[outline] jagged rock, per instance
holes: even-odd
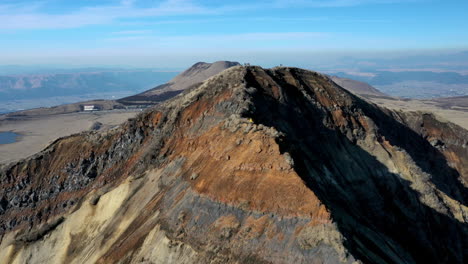
[[[94,206],[98,204],[100,197],[100,195],[96,195],[98,194],[94,195],[93,195],[89,201],[90,204]]]
[[[199,175],[196,173],[192,173],[192,175],[190,177],[191,180],[196,180],[197,179]]]
[[[283,154],[287,164],[291,167],[295,166],[294,165],[294,161],[290,154],[289,153],[285,153]]]
[[[90,130],[97,130],[101,129],[101,128],[103,124],[99,122],[95,122],[91,125]]]
[[[144,112],[117,128],[102,132],[90,131],[57,140],[41,153],[20,162],[2,167],[0,177],[0,262],[33,263],[136,263],[142,260],[152,263],[464,263],[468,258],[467,204],[468,156],[466,147],[467,131],[453,124],[440,121],[432,114],[397,112],[377,107],[349,93],[321,74],[295,68],[268,68],[235,66],[212,77],[174,98]],[[44,224],[61,217],[65,220],[52,228]]]
[[[322,244],[328,245],[334,248],[342,261],[346,263],[346,250],[343,245],[344,238],[337,229],[337,227],[331,224],[321,224],[323,225],[309,226],[302,229],[298,236],[298,242],[301,248],[308,250],[316,248]]]
[[[33,230],[31,230],[24,234],[19,234],[16,238],[16,240],[21,242],[28,243],[37,241],[44,237],[46,234],[52,231],[58,226],[65,220],[62,216],[48,223],[46,223],[39,227]]]

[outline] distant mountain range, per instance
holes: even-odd
[[[86,73],[107,72],[116,72],[139,71],[145,71],[168,72],[177,72],[181,71],[181,68],[170,68],[166,67],[162,68],[156,68],[123,67],[116,66],[112,67],[101,67],[97,66],[83,67],[77,67],[62,65],[51,66],[49,65],[0,65],[0,75],[4,76],[7,75],[31,75],[54,74]]]
[[[362,81],[367,82],[373,85],[386,85],[400,82],[409,81],[414,81],[435,82],[443,84],[468,84],[468,75],[464,75],[456,72],[443,72],[421,71],[375,71],[372,75],[368,76],[356,74],[350,74],[343,72],[338,72],[335,74],[341,77],[350,78]]]
[[[97,72],[67,73],[44,74],[30,75],[12,75],[0,76],[0,101],[45,98],[56,96],[67,96],[110,92],[129,91],[136,93],[153,87],[155,83],[165,83],[177,74],[177,72],[161,72],[150,70],[132,70],[124,71]]]
[[[429,98],[463,96],[468,95],[468,75],[461,74],[456,72],[415,71],[380,71],[370,72],[365,75],[358,73],[335,72],[331,74],[342,78],[346,78],[365,82],[379,89],[380,91],[393,96],[422,99]]]

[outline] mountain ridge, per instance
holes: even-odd
[[[176,76],[167,83],[163,84],[151,89],[138,94],[117,100],[120,103],[128,105],[150,105],[167,100],[180,93],[184,90],[188,89],[204,81],[210,77],[219,73],[224,70],[234,66],[241,65],[237,62],[223,61],[217,61],[212,63],[200,62],[196,63],[186,70]]]
[[[381,96],[390,97],[390,96],[382,92],[376,88],[372,86],[367,83],[350,79],[346,78],[341,78],[336,76],[332,76],[331,79],[336,83],[342,87],[350,91],[359,95],[366,96]]]
[[[214,76],[166,102],[144,112],[119,128],[103,133],[83,133],[58,140],[42,153],[31,159],[1,169],[2,188],[0,217],[4,234],[0,243],[0,258],[11,261],[39,263],[52,248],[57,260],[99,262],[97,263],[151,261],[161,264],[172,260],[181,263],[274,263],[297,262],[352,263],[359,260],[365,263],[416,263],[426,261],[461,263],[468,257],[462,246],[466,243],[468,157],[466,148],[468,131],[450,123],[442,123],[429,114],[398,112],[380,108],[349,93],[321,74],[294,68],[268,68],[235,66]],[[74,243],[66,237],[73,237],[80,243]],[[30,193],[33,188],[43,193]],[[33,250],[39,253],[29,257]],[[88,219],[85,227],[82,219]]]

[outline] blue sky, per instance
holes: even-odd
[[[277,61],[298,60],[305,54],[309,56],[329,54],[389,54],[397,52],[418,52],[442,50],[462,50],[468,48],[468,1],[464,0],[267,0],[260,1],[176,0],[11,0],[0,0],[0,64],[52,64],[161,66],[176,67],[183,66],[194,61],[226,59],[273,64]]]

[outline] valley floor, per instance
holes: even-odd
[[[448,108],[439,106],[436,102],[434,102],[427,100],[404,100],[392,99],[380,97],[374,97],[369,100],[380,106],[382,106],[390,109],[406,111],[414,111],[431,112],[435,114],[443,121],[449,121],[458,125],[468,130],[468,108],[458,107],[454,107]]]
[[[24,118],[17,118],[5,120],[0,120],[0,131],[10,131],[21,135],[16,143],[8,144],[4,144],[0,145],[0,164],[14,162],[32,155],[40,151],[56,139],[91,129],[93,125],[97,122],[102,124],[100,129],[107,129],[118,125],[135,116],[141,110],[114,110],[112,111],[105,111],[89,113],[76,113]]]

